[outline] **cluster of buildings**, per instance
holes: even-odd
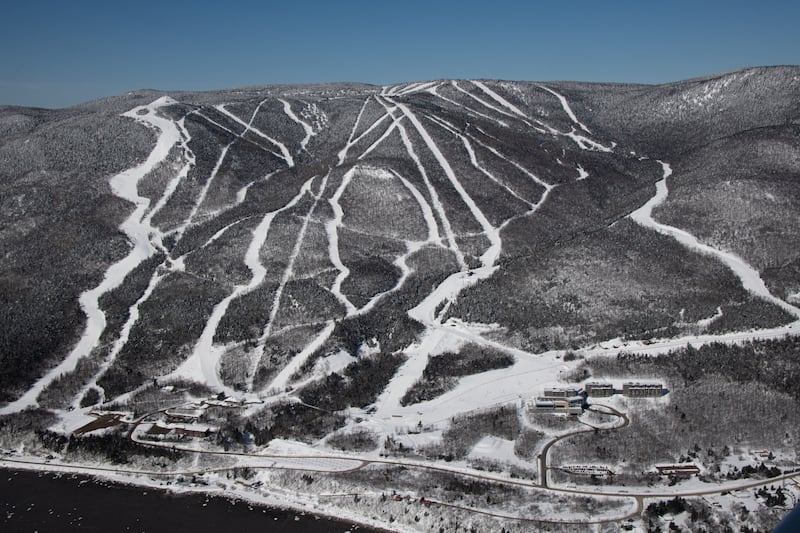
[[[689,477],[693,475],[697,475],[700,473],[700,469],[697,465],[690,463],[685,463],[683,464],[659,465],[655,467],[658,474],[663,476],[684,477]]]
[[[582,414],[584,410],[583,403],[584,399],[582,397],[565,400],[552,399],[539,397],[534,400],[533,410],[540,412],[548,412],[573,415],[577,415]]]
[[[155,421],[147,431],[147,435],[157,438],[173,436],[178,437],[184,436],[194,438],[207,438],[217,431],[216,428],[203,424],[199,424],[198,420],[203,415],[205,404],[182,407],[176,407],[163,411],[163,418]]]
[[[565,472],[576,475],[603,477],[610,477],[614,475],[614,471],[606,466],[590,465],[564,465],[559,468]]]
[[[586,384],[584,388],[587,397],[609,397],[615,394],[621,394],[627,397],[641,398],[646,397],[660,397],[664,395],[666,391],[661,383],[624,382],[621,389],[615,389],[611,383],[603,382],[592,382]]]
[[[536,397],[531,406],[532,410],[539,412],[547,412],[574,415],[582,414],[584,409],[585,399],[579,388],[546,388],[542,397]]]
[[[543,395],[535,398],[529,405],[530,410],[537,412],[547,412],[572,415],[581,415],[587,405],[587,398],[595,398],[610,397],[616,394],[621,394],[626,397],[635,398],[654,398],[663,396],[667,392],[661,383],[624,382],[621,389],[616,389],[613,384],[605,382],[592,382],[587,384],[581,389],[576,387],[548,388],[544,389]]]

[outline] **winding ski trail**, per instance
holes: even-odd
[[[271,382],[267,388],[270,391],[279,393],[287,389],[293,375],[297,372],[313,353],[325,343],[333,332],[335,327],[335,322],[332,320],[328,320],[325,326],[311,341],[304,349],[291,359],[291,361],[283,368]]]
[[[352,302],[341,292],[341,286],[350,273],[349,269],[342,261],[339,252],[338,229],[342,226],[342,222],[344,214],[343,210],[339,202],[343,193],[349,184],[355,172],[357,167],[353,167],[343,175],[340,185],[328,201],[334,213],[334,217],[325,223],[325,228],[327,235],[329,244],[328,248],[330,261],[338,271],[336,278],[331,286],[330,291],[345,308],[348,315],[352,315],[356,312],[356,308]]]
[[[409,316],[425,325],[426,329],[418,343],[405,350],[406,359],[377,400],[374,419],[389,419],[405,409],[401,407],[401,400],[410,387],[422,374],[426,366],[430,355],[453,341],[448,339],[450,332],[442,323],[448,306],[460,292],[493,275],[497,268],[495,264],[502,250],[501,229],[492,225],[459,181],[452,167],[433,139],[413,112],[402,103],[394,102],[408,119],[445,173],[449,180],[481,227],[485,236],[489,239],[490,245],[480,258],[481,266],[470,270],[464,269],[451,275],[441,283],[418,305],[408,312]],[[528,172],[537,182],[545,185],[546,190],[538,204],[531,204],[530,214],[541,206],[551,187]]]
[[[543,85],[537,85],[542,89],[548,92],[553,95],[559,100],[564,111],[572,121],[584,131],[588,134],[593,134],[582,122],[580,122],[572,110],[567,100],[564,96],[552,89]]]
[[[662,179],[657,182],[655,195],[641,207],[629,215],[631,219],[644,226],[675,239],[680,243],[691,250],[715,257],[725,264],[740,280],[744,288],[753,294],[765,300],[778,306],[796,318],[800,320],[800,309],[773,295],[766,286],[759,273],[742,259],[733,253],[717,249],[702,243],[693,235],[684,230],[657,222],[652,215],[652,211],[666,200],[668,194],[667,179],[672,175],[672,170],[669,164],[659,161],[663,171]]]
[[[152,275],[147,288],[140,298],[129,308],[128,317],[112,349],[102,362],[100,368],[73,400],[73,407],[78,405],[83,395],[92,387],[96,387],[101,393],[101,399],[105,399],[105,391],[97,384],[113,364],[121,351],[127,343],[130,333],[140,316],[139,307],[150,298],[162,279],[167,277],[160,272],[160,267],[167,267],[170,271],[184,270],[184,259],[194,251],[189,252],[178,258],[172,258],[167,250],[161,244],[161,232],[154,228],[151,234],[157,236],[159,248],[168,256]],[[260,109],[260,104],[255,109],[244,131],[240,135],[235,134],[234,138],[223,148],[209,177],[206,181],[194,203],[189,215],[184,221],[174,232],[179,241],[189,226],[193,223],[231,146],[246,134]],[[184,156],[186,162],[175,178],[169,181],[160,201],[156,205],[159,209],[165,205],[168,197],[172,195],[180,180],[185,179],[184,170],[188,175],[188,171],[195,163],[194,153],[188,147],[191,138],[185,128],[185,116],[177,125],[181,133]],[[200,248],[204,248],[223,234],[225,230],[235,224],[231,224],[218,232]],[[156,211],[155,207],[143,221],[149,225]]]
[[[278,100],[283,104],[284,111],[289,118],[303,128],[305,136],[301,141],[300,146],[300,151],[306,151],[308,143],[315,132],[311,125],[299,118],[292,109],[290,104],[287,100],[279,98]]]
[[[0,409],[0,414],[14,413],[29,407],[35,407],[40,393],[60,376],[74,370],[80,360],[89,355],[97,345],[106,325],[106,316],[98,301],[103,295],[120,286],[129,273],[156,252],[156,247],[150,237],[161,233],[144,220],[151,200],[140,196],[138,190],[139,181],[166,160],[172,148],[181,141],[181,134],[173,121],[158,115],[159,108],[174,104],[174,99],[164,96],[148,105],[135,108],[123,115],[146,125],[160,132],[154,147],[145,161],[110,178],[109,185],[115,195],[133,204],[136,208],[120,226],[120,230],[125,234],[131,245],[131,249],[126,256],[110,266],[106,271],[102,281],[95,287],[82,293],[79,298],[81,308],[86,316],[85,329],[78,343],[62,361],[40,378],[19,398]]]

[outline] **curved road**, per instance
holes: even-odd
[[[161,448],[170,448],[187,453],[234,456],[255,459],[282,459],[335,460],[358,463],[353,467],[336,470],[322,470],[311,465],[307,468],[291,465],[242,464],[210,470],[206,469],[196,472],[224,471],[242,467],[281,469],[327,473],[344,473],[357,471],[374,464],[400,466],[444,473],[455,474],[475,479],[558,493],[586,496],[600,496],[632,499],[635,503],[635,509],[623,516],[602,519],[569,521],[511,515],[439,501],[429,500],[433,504],[499,518],[535,523],[545,523],[567,525],[584,525],[613,523],[640,517],[647,499],[680,497],[697,497],[747,489],[766,485],[800,476],[800,471],[783,474],[775,477],[733,485],[722,485],[704,490],[681,491],[661,493],[617,491],[599,491],[548,486],[548,452],[556,443],[576,435],[592,431],[615,431],[630,425],[630,418],[624,413],[612,407],[601,404],[593,404],[589,409],[596,412],[618,417],[622,421],[619,425],[608,427],[595,426],[582,422],[588,428],[575,430],[553,438],[545,444],[539,457],[540,479],[539,483],[462,470],[418,461],[364,458],[355,456],[328,454],[313,455],[291,454],[253,454],[242,452],[204,450],[138,440],[134,434],[139,425],[148,418],[169,409],[160,410],[143,416],[136,420],[128,434],[129,439],[140,445]],[[176,475],[189,473],[169,473]]]
[[[583,422],[580,422],[587,426],[587,429],[578,429],[553,438],[545,444],[539,456],[540,470],[540,486],[543,488],[548,488],[548,482],[547,475],[549,468],[547,462],[547,456],[551,447],[560,441],[578,434],[594,431],[614,431],[626,427],[630,424],[630,420],[627,415],[609,406],[598,404],[594,404],[588,409],[605,414],[611,414],[624,420],[620,426],[604,427],[593,426]],[[599,411],[596,409],[591,409],[591,407],[602,407],[609,410],[610,413]]]
[[[169,444],[143,441],[137,438],[135,433],[139,426],[149,418],[170,408],[146,414],[134,421],[127,437],[138,445],[157,448],[166,448],[187,453],[239,457],[253,460],[252,464],[245,462],[230,466],[181,471],[152,471],[68,464],[0,457],[0,464],[35,466],[72,471],[154,476],[192,475],[213,472],[223,472],[245,467],[256,469],[279,469],[325,473],[345,473],[357,471],[374,464],[400,466],[444,473],[454,474],[480,480],[557,493],[595,497],[599,496],[632,499],[635,503],[634,509],[623,516],[607,518],[580,520],[561,520],[527,516],[518,516],[429,499],[427,503],[492,517],[531,523],[571,525],[608,524],[641,517],[646,499],[705,496],[759,487],[800,476],[800,471],[786,473],[772,478],[752,481],[734,485],[730,484],[702,490],[680,491],[663,493],[615,491],[591,491],[577,488],[573,489],[549,486],[547,478],[548,451],[558,442],[579,434],[591,431],[613,431],[629,426],[630,420],[626,414],[605,405],[595,404],[593,410],[616,416],[623,421],[614,427],[600,427],[587,424],[588,428],[571,431],[552,439],[545,444],[539,457],[540,471],[540,483],[507,478],[483,473],[472,472],[419,461],[365,458],[340,454],[256,454],[240,452],[197,449]],[[307,468],[299,464],[291,465],[269,464],[254,461],[258,459],[315,460],[333,460],[342,462],[342,468],[324,470],[310,463]],[[600,411],[596,408],[603,408],[609,411]]]

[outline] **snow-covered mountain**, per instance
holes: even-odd
[[[206,483],[252,500],[295,506],[404,530],[526,530],[532,524],[593,527],[641,518],[641,528],[687,519],[769,529],[787,495],[766,485],[791,482],[800,456],[800,342],[800,66],[752,69],[658,86],[443,79],[383,87],[354,84],[258,87],[205,93],[138,91],[61,110],[0,108],[0,466],[90,471],[144,484],[203,491]],[[583,398],[562,418],[536,412],[536,395],[557,385],[578,392],[594,375],[610,393],[625,379],[641,379],[669,395],[656,399]],[[703,480],[658,477],[686,462]],[[755,495],[746,501],[728,495],[747,487]],[[617,479],[595,480],[615,470]]]
[[[580,348],[617,337],[644,339],[782,325],[795,319],[800,282],[799,172],[800,68],[788,67],[749,70],[661,86],[444,80],[385,87],[350,85],[264,87],[207,93],[135,92],[62,110],[0,109],[3,269],[0,391],[9,411],[37,404],[56,408],[111,400],[161,379],[201,381],[214,391],[261,393],[302,384],[321,402],[337,408],[372,404],[403,364],[419,373],[427,340],[445,324],[460,324],[467,339],[487,338],[527,352]],[[344,349],[352,365],[337,370],[356,394],[329,392],[314,361]]]

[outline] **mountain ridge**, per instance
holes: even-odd
[[[547,232],[545,227],[539,227],[539,231],[545,231],[532,240],[527,231],[531,226],[530,215],[514,218],[514,222],[505,215],[501,215],[498,221],[506,221],[503,231],[504,241],[507,243],[502,254],[505,259],[499,257],[499,261],[511,261],[517,258],[535,256],[540,246],[544,245],[544,250],[548,250],[553,245],[548,243],[563,244],[565,236],[569,242],[588,232],[601,232],[603,227],[618,220],[622,219],[644,202],[652,193],[652,185],[658,177],[657,170],[650,165],[650,177],[643,183],[630,187],[634,182],[629,180],[638,174],[649,164],[647,159],[642,159],[641,156],[629,154],[624,156],[617,155],[612,157],[603,155],[603,150],[612,150],[599,143],[595,144],[579,134],[574,132],[584,130],[583,134],[588,135],[588,131],[599,131],[602,136],[603,126],[596,123],[606,117],[613,117],[608,121],[614,125],[614,117],[622,116],[617,109],[620,104],[614,103],[616,100],[606,98],[605,101],[591,100],[599,89],[605,90],[606,85],[600,84],[583,84],[565,83],[552,86],[569,95],[569,104],[567,98],[549,88],[550,93],[544,90],[542,84],[522,82],[508,82],[498,81],[486,82],[491,84],[492,89],[480,81],[470,82],[461,82],[455,80],[447,82],[432,81],[424,82],[415,82],[410,84],[383,88],[366,85],[340,84],[319,84],[307,86],[298,86],[294,85],[262,88],[237,89],[225,91],[211,91],[200,93],[187,93],[179,92],[175,93],[179,99],[186,99],[189,107],[184,104],[178,104],[176,100],[170,99],[170,104],[163,109],[184,109],[183,113],[187,113],[191,116],[196,113],[203,118],[207,125],[216,130],[215,134],[221,139],[233,135],[237,128],[241,128],[246,125],[244,120],[239,125],[229,119],[235,114],[226,115],[220,112],[224,107],[199,103],[218,100],[223,97],[226,106],[246,106],[248,101],[252,101],[254,95],[259,92],[262,103],[270,106],[274,105],[267,102],[275,102],[275,113],[280,112],[281,106],[291,110],[289,99],[294,99],[295,105],[304,105],[302,98],[311,99],[320,104],[324,102],[328,104],[342,102],[351,106],[351,112],[355,114],[355,106],[347,103],[357,94],[366,98],[361,109],[361,113],[368,109],[368,105],[372,105],[375,110],[369,109],[370,114],[378,118],[381,108],[378,104],[384,104],[385,114],[384,119],[388,117],[395,122],[384,131],[384,137],[378,138],[375,133],[370,133],[373,143],[384,143],[382,144],[373,144],[368,150],[379,148],[375,153],[384,150],[387,142],[393,142],[396,146],[392,148],[392,152],[387,152],[393,161],[399,161],[396,155],[402,155],[402,142],[406,142],[406,151],[411,153],[416,149],[423,158],[416,165],[424,174],[426,170],[432,175],[427,178],[423,175],[420,185],[428,183],[427,190],[432,194],[438,189],[448,194],[447,205],[452,207],[437,208],[434,223],[438,225],[443,224],[440,229],[447,229],[448,225],[447,218],[454,217],[453,221],[458,225],[467,224],[463,229],[455,229],[459,233],[476,231],[479,226],[473,226],[474,222],[469,222],[466,214],[459,214],[459,209],[464,209],[464,207],[453,210],[458,205],[465,205],[458,198],[460,194],[465,199],[469,199],[469,193],[463,190],[459,194],[458,190],[450,190],[447,176],[448,172],[455,172],[461,176],[465,176],[474,181],[470,176],[476,172],[482,172],[492,178],[500,185],[507,187],[497,189],[497,193],[481,192],[487,185],[476,182],[469,186],[474,188],[468,192],[478,191],[481,195],[514,192],[514,188],[529,187],[522,180],[530,180],[524,173],[532,171],[540,176],[545,182],[550,182],[552,186],[556,186],[550,199],[541,206],[546,214],[546,218],[551,221],[558,220],[563,227],[570,227],[574,228],[566,233],[560,231],[554,240],[542,239]],[[623,85],[615,87],[625,93],[636,93],[635,99],[652,103],[655,94],[666,93],[667,101],[677,101],[679,117],[680,119],[681,105],[690,105],[702,108],[704,102],[709,102],[709,105],[719,107],[724,112],[725,106],[733,106],[739,109],[744,105],[740,103],[743,97],[747,100],[749,93],[733,93],[736,100],[731,103],[719,99],[731,98],[724,93],[729,84],[740,85],[754,86],[751,91],[764,86],[766,91],[775,94],[776,89],[780,91],[793,90],[797,91],[798,68],[777,67],[763,69],[751,69],[690,80],[659,86],[632,86]],[[309,176],[318,170],[323,172],[326,164],[330,170],[335,161],[330,157],[334,154],[325,155],[324,146],[322,150],[317,149],[313,156],[303,148],[297,150],[294,157],[300,157],[299,162],[296,166],[283,144],[290,141],[282,140],[272,144],[281,148],[284,152],[286,161],[290,163],[287,174],[278,167],[274,167],[274,163],[268,163],[285,179],[296,180],[290,176],[297,174],[298,170]],[[755,116],[749,111],[744,112],[748,122],[742,123],[740,118],[736,124],[739,128],[738,134],[761,126],[753,126],[753,123],[764,123],[781,113],[793,112],[800,116],[799,104],[793,103],[783,104],[778,101],[772,101],[769,114],[761,113]],[[564,162],[558,157],[546,156],[532,156],[530,152],[522,151],[518,148],[520,142],[535,142],[543,154],[551,153],[555,150],[561,150],[566,156],[568,147],[572,156],[585,161],[577,164],[579,171],[569,170],[569,172],[575,172],[579,178],[584,173],[591,177],[587,180],[578,180],[565,174]],[[85,104],[90,107],[101,107],[111,103],[112,114],[119,108],[129,106],[135,101],[145,101],[164,93],[158,92],[145,91],[145,93],[134,92],[121,96]],[[324,128],[310,134],[313,130],[312,126],[296,116],[287,116],[282,113],[285,118],[282,128],[287,132],[299,126],[306,128],[305,143],[310,140],[314,143],[325,136],[330,136],[331,132]],[[267,134],[263,133],[253,124],[254,131],[259,131],[257,135],[248,132],[248,128],[244,128],[245,133],[234,138],[227,146],[237,148],[233,143],[240,138],[257,151],[263,150],[260,143],[264,142],[268,145],[274,140]],[[664,150],[657,147],[667,141],[671,147],[670,152],[674,152],[674,148],[677,143],[673,142],[675,133],[670,131],[664,134],[663,138],[649,130],[638,130],[648,133],[642,136],[645,141],[656,154],[656,157],[661,156],[658,152]],[[492,158],[495,165],[501,165],[497,168],[503,168],[503,179],[508,183],[501,183],[481,166],[481,159],[474,159],[472,166],[464,166],[461,158],[469,159],[469,151],[476,152],[472,157]],[[391,141],[398,131],[403,133],[402,122],[397,122],[398,118],[394,117],[384,103],[395,97],[394,112],[398,114],[398,109],[403,109],[400,100],[404,99],[411,105],[423,107],[415,107],[415,112],[411,112],[410,108],[405,108],[404,113],[398,120],[413,121],[408,132],[403,134],[395,141]],[[448,171],[447,159],[436,155],[437,145],[445,142],[450,143],[448,150],[456,150],[455,154],[462,150],[458,145],[462,144],[469,149],[453,162],[457,164],[454,171]],[[68,128],[70,123],[74,121],[80,122],[81,106],[53,112],[59,117],[53,128],[59,126],[60,131],[64,131],[64,124]],[[185,236],[191,239],[186,241],[181,232],[179,242],[192,242],[194,232],[201,230],[209,237],[214,231],[218,231],[224,226],[211,220],[210,223],[197,225],[193,224],[185,227],[190,232]],[[512,144],[505,140],[500,142],[504,143],[493,148],[492,143],[496,143],[497,139],[488,130],[493,128],[497,134],[505,128],[504,123],[508,123],[509,127],[516,137]],[[724,117],[712,117],[704,135],[727,128],[732,122]],[[110,158],[105,155],[119,149],[119,145],[107,144],[104,139],[102,143],[93,143],[98,147],[108,145],[107,151],[97,154],[101,159],[95,159],[99,162],[103,159],[106,163],[119,158],[116,153]],[[774,88],[770,83],[779,78],[785,78],[794,75],[786,89]],[[485,122],[473,133],[465,129],[463,133],[458,133],[457,122],[462,122],[462,128],[469,128],[476,119]],[[454,234],[448,237],[452,249],[458,251],[461,246],[467,245],[467,241],[463,241],[464,237],[453,240]],[[130,139],[140,139],[136,141],[144,150],[147,130],[139,131],[136,136]],[[597,224],[591,220],[601,212],[607,213],[603,217],[609,217],[594,230],[590,229]],[[115,128],[121,119],[112,115],[105,119],[108,128]],[[97,205],[119,205],[116,209],[121,210],[125,209],[116,198],[109,197],[111,204],[105,203]],[[94,166],[87,166],[87,171],[102,174],[102,167],[94,163]],[[621,134],[625,130],[618,128],[614,130],[623,143],[626,138],[630,138],[630,134]],[[604,176],[602,183],[592,180],[591,175],[600,171]],[[225,170],[225,179],[236,179],[235,170]],[[688,96],[682,96],[675,100],[673,94],[678,90],[688,91]],[[570,106],[574,106],[583,121],[587,122],[588,126],[584,126],[576,117]],[[75,151],[80,145],[75,145],[73,140],[70,145],[66,145],[68,154]],[[549,124],[536,117],[537,109],[540,117],[544,118],[557,119],[555,123]],[[570,87],[589,87],[581,93],[570,92]],[[497,147],[501,147],[513,156],[514,160],[506,159],[507,154],[501,154]],[[464,123],[464,118],[453,114],[454,111],[465,114],[470,117],[470,121]],[[419,136],[419,132],[427,135],[429,127],[435,134],[436,138]],[[56,160],[57,165],[54,169],[50,164],[52,170],[63,168],[69,173],[68,167]],[[130,157],[117,164],[121,167],[130,166]],[[213,173],[214,169],[210,168],[211,163],[209,160],[206,172],[212,171],[212,178],[208,180],[209,184],[213,179]],[[581,205],[581,212],[569,211],[576,205]],[[564,209],[559,213],[554,210],[556,205],[563,205]],[[205,198],[201,196],[200,203],[196,205],[195,210],[201,208]],[[482,245],[477,241],[472,244],[468,244],[467,249]],[[627,97],[622,101],[631,108],[631,99]],[[425,125],[415,117],[417,112],[421,112],[420,117],[425,121]],[[261,157],[255,154],[248,155],[244,151],[241,157]],[[427,201],[435,200],[430,206],[436,207],[435,196],[427,198]],[[473,207],[473,211],[479,214],[484,207]],[[223,164],[226,155],[222,151],[222,156],[217,163]],[[412,162],[412,167],[408,167],[409,171],[413,172],[413,160],[402,164],[407,166]],[[187,167],[187,172],[197,172],[197,167]],[[449,135],[454,144],[446,137],[442,137],[439,132],[443,132]],[[617,198],[617,191],[624,191],[626,196]],[[439,91],[437,95],[425,91],[435,86],[434,92]],[[97,185],[99,193],[104,188],[101,180]],[[214,189],[201,189],[199,191],[202,195],[204,190],[217,194]],[[357,122],[352,128],[351,137],[356,134]],[[75,161],[74,157],[63,162],[69,165]],[[458,182],[454,181],[455,173],[448,179],[457,186]],[[666,153],[674,158],[678,157],[681,152],[676,153]],[[754,77],[765,77],[756,81],[746,81]],[[583,194],[585,199],[575,204],[576,198],[580,198]],[[525,107],[531,111],[522,112],[518,106]],[[433,182],[427,183],[429,179],[437,180],[438,185],[433,185]],[[189,145],[185,144],[183,149],[188,155]],[[108,197],[108,192],[103,192],[99,198]],[[170,196],[168,200],[174,203],[177,197]],[[326,207],[330,202],[330,198],[327,202],[322,202],[321,206]],[[430,103],[435,103],[438,107],[429,109]],[[691,150],[696,150],[699,146],[690,144]],[[179,181],[174,185],[179,188],[184,183]],[[417,143],[420,148],[413,148],[409,152],[408,147],[413,147]],[[226,207],[220,214],[230,217],[226,212]],[[701,118],[709,114],[701,110]],[[620,178],[610,179],[616,172]],[[178,247],[183,246],[184,254],[187,250],[184,245],[178,243]],[[393,91],[397,92],[400,96],[390,96]],[[595,113],[588,113],[590,104]],[[535,220],[542,215],[538,214],[532,214]],[[144,152],[140,150],[137,158],[141,158]],[[621,202],[618,207],[612,207],[615,202]],[[19,160],[20,151],[13,155]],[[155,100],[160,101],[167,97],[161,96]],[[431,112],[438,113],[440,118],[430,114]],[[449,125],[448,120],[452,119],[457,121]],[[773,127],[781,127],[775,124],[764,124]],[[519,174],[519,177],[514,176],[512,181],[506,181],[512,179],[512,174]],[[508,250],[515,250],[517,246],[521,246],[515,253]],[[468,239],[482,238],[477,234],[473,237]],[[480,254],[476,251],[474,256],[476,260]],[[131,128],[125,128],[125,132],[132,132]],[[514,183],[513,188],[508,188],[509,183]],[[579,222],[582,217],[587,217],[584,222]],[[181,194],[181,189],[175,189],[176,193]],[[505,91],[502,97],[497,91]],[[721,139],[729,139],[731,133]],[[427,150],[434,148],[433,155]],[[234,202],[233,210],[239,209]],[[293,143],[302,139],[295,137]],[[560,103],[554,96],[563,99]],[[485,201],[489,201],[489,197],[484,195]],[[368,132],[358,132],[362,136]],[[592,184],[591,187],[585,187],[587,183]],[[530,252],[521,252],[526,249],[530,249]],[[533,116],[532,120],[524,115]],[[231,124],[227,126],[222,125],[227,122]],[[537,129],[545,133],[536,133]],[[630,111],[623,116],[630,116]],[[130,147],[130,140],[125,141]],[[197,179],[204,179],[199,174]],[[457,240],[462,241],[462,244],[457,244]],[[532,104],[539,107],[530,108]],[[623,175],[628,176],[620,181]],[[11,134],[16,137],[21,134]],[[220,144],[218,150],[224,147]],[[226,203],[231,200],[221,200]],[[567,131],[571,126],[572,132]],[[695,130],[702,131],[702,127]],[[9,161],[7,154],[5,161]],[[440,157],[437,164],[436,157]],[[246,190],[244,194],[248,194],[249,190]],[[75,341],[61,341],[68,343]],[[620,208],[622,211],[613,211]],[[611,146],[616,146],[612,141]],[[274,157],[267,154],[268,158]],[[747,106],[753,106],[750,102]],[[198,111],[203,108],[206,111]],[[351,121],[357,117],[351,117]],[[790,127],[783,123],[784,127]],[[447,133],[449,129],[453,133]],[[656,143],[652,145],[654,138]],[[364,253],[370,253],[366,249]],[[85,137],[86,133],[80,134]],[[248,160],[242,158],[243,162]],[[202,209],[207,211],[208,207]],[[154,185],[159,186],[155,181]],[[403,93],[408,93],[404,97]],[[397,141],[402,141],[399,145]],[[536,197],[531,195],[531,199]],[[257,117],[254,113],[253,118]],[[585,196],[588,192],[589,196]],[[75,274],[79,274],[78,270]]]
[[[177,486],[211,484],[254,499],[275,496],[414,530],[425,527],[524,530],[533,520],[556,529],[620,523],[665,524],[662,515],[689,508],[701,522],[767,528],[783,495],[761,487],[744,516],[726,494],[790,480],[798,468],[800,425],[793,377],[800,371],[800,66],[739,71],[663,85],[512,82],[499,80],[438,80],[395,85],[322,84],[191,92],[137,91],[60,110],[0,108],[0,440],[4,464],[101,471],[154,485],[153,471]],[[605,379],[610,392],[642,380],[661,397],[590,396],[591,379]],[[690,461],[703,477],[684,482],[660,477],[661,467]],[[580,394],[563,417],[555,400],[541,396]],[[720,508],[693,497],[700,491]]]

